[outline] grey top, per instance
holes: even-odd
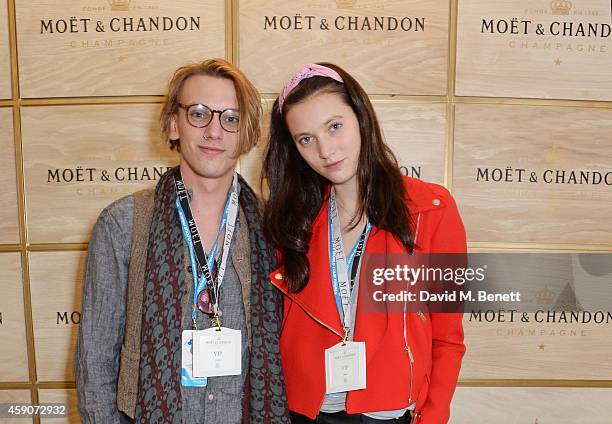
[[[119,357],[124,335],[125,315],[129,261],[132,237],[134,198],[130,195],[115,202],[102,211],[95,226],[89,246],[83,289],[83,301],[80,327],[75,358],[75,372],[80,415],[83,423],[107,424],[132,422],[129,418],[117,409],[117,383],[119,368]],[[206,388],[181,387],[183,423],[240,423],[242,416],[241,406],[243,387],[248,366],[248,343],[244,305],[241,285],[230,255],[220,294],[220,306],[223,312],[223,326],[242,330],[242,376],[210,377]],[[191,329],[191,307],[193,300],[193,279],[182,290],[183,329]],[[210,328],[210,320],[204,314],[198,314],[198,329]],[[237,221],[233,241],[240,230],[240,222]]]

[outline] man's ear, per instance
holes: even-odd
[[[177,121],[178,117],[176,113],[172,114],[169,125],[169,130],[168,134],[170,140],[177,140],[180,138],[177,126]]]

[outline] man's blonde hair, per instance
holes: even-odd
[[[205,75],[229,79],[234,83],[240,116],[238,135],[239,139],[236,156],[239,156],[248,152],[256,145],[260,137],[260,121],[262,114],[260,93],[239,69],[224,59],[215,58],[206,60],[200,63],[196,63],[183,66],[176,70],[169,84],[166,100],[160,115],[160,123],[163,138],[168,142],[172,150],[179,150],[179,140],[171,140],[169,136],[171,122],[174,115],[178,114],[180,94],[186,80],[190,77],[196,75]]]

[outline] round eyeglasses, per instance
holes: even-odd
[[[217,113],[221,127],[226,131],[232,133],[238,132],[239,128],[239,112],[233,109],[226,109],[221,111],[210,109],[207,105],[200,104],[184,105],[179,103],[179,107],[186,110],[187,122],[194,127],[199,128],[203,128],[209,125],[212,121],[214,114]]]

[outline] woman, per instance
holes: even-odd
[[[448,422],[450,403],[456,384],[464,350],[461,314],[409,313],[402,311],[379,313],[364,311],[363,291],[369,282],[359,284],[360,262],[365,253],[462,253],[466,251],[465,231],[452,197],[443,187],[402,176],[392,152],[384,142],[376,115],[365,91],[347,72],[332,64],[306,65],[289,81],[273,106],[269,142],[264,163],[264,176],[271,190],[264,218],[267,233],[275,243],[282,259],[280,268],[271,274],[272,283],[285,293],[284,316],[280,347],[290,409],[293,423],[402,423],[439,424]]]

